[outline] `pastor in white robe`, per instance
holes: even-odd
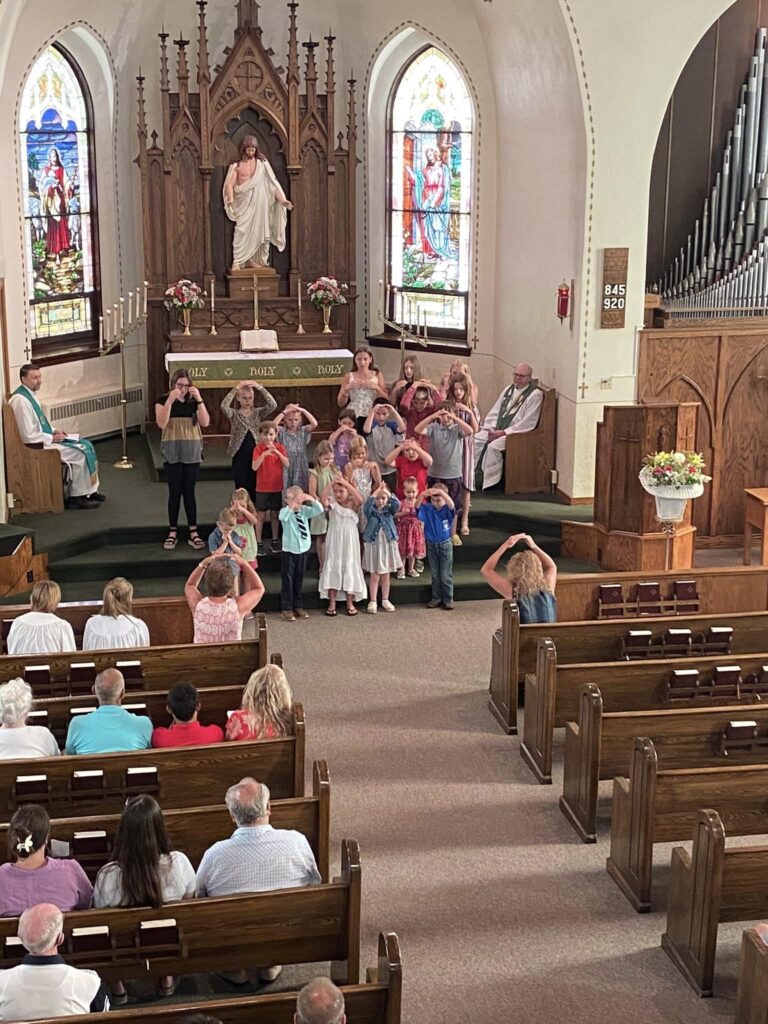
[[[251,260],[262,266],[269,266],[269,244],[283,252],[286,242],[287,209],[280,204],[287,199],[268,161],[258,158],[252,178],[237,185],[237,163],[230,165],[223,189],[225,210],[229,218],[235,222],[233,245],[233,263],[243,268]],[[228,192],[232,188],[232,201],[228,203]]]
[[[500,394],[498,399],[486,416],[479,431],[475,436],[476,467],[482,467],[484,490],[498,483],[502,476],[507,436],[514,433],[529,432],[537,426],[544,394],[538,387],[526,397],[518,407],[510,424],[504,431],[504,435],[489,443],[489,433],[495,430],[502,404],[508,393],[512,391],[511,407],[515,405],[525,388],[516,389],[512,384]]]
[[[66,464],[71,482],[70,496],[74,498],[87,496],[99,490],[98,472],[94,477],[90,474],[84,453],[74,448],[54,443],[51,435],[43,431],[41,423],[33,406],[22,395],[14,394],[9,398],[9,403],[14,413],[22,442],[26,444],[41,444],[46,448],[55,448],[59,453],[62,461]]]

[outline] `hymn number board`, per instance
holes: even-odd
[[[626,296],[628,271],[628,248],[604,248],[603,263],[603,278],[601,298],[601,328],[623,328],[625,324]]]

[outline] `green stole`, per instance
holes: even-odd
[[[97,460],[95,450],[92,443],[85,438],[78,441],[67,439],[59,443],[63,446],[73,448],[83,453],[91,476],[95,475],[97,468]],[[33,393],[22,384],[12,393],[21,396],[28,401],[36,413],[43,433],[53,435],[54,431]]]

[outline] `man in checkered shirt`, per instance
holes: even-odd
[[[269,824],[270,810],[270,795],[268,787],[249,776],[227,789],[225,801],[236,828],[230,838],[216,843],[205,852],[197,872],[196,895],[215,897],[241,893],[265,891],[321,884],[321,878],[312,850],[306,838],[298,831],[275,829]],[[263,968],[259,974],[262,981],[273,981],[281,971],[280,967]],[[229,980],[240,983],[248,979],[244,972],[239,972],[237,977],[228,975]]]

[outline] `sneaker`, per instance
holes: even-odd
[[[447,602],[443,604],[443,608],[446,610],[454,610],[455,607],[454,602],[450,601],[452,602]]]
[[[420,573],[414,568],[415,569],[408,570],[407,575],[408,577],[417,578],[419,577]]]
[[[382,600],[382,610],[386,612],[393,612],[396,610],[394,605],[388,600]]]
[[[420,559],[416,559],[414,566],[416,573],[419,574],[423,573],[425,566],[424,561]]]
[[[402,568],[397,571],[396,578],[400,580],[405,579],[406,576],[405,572],[406,571]]]
[[[309,617],[309,613],[303,609],[297,609],[299,610],[294,610],[294,614],[296,619],[305,619]]]
[[[451,536],[451,542],[454,547],[458,546],[462,546],[462,541],[460,537],[456,534]]]
[[[376,614],[378,609],[377,608],[377,603],[373,601],[369,601],[367,605],[367,613],[372,614]]]
[[[259,969],[258,974],[259,980],[264,983],[270,983],[276,980],[282,971],[282,965]]]
[[[284,620],[289,621],[294,621],[295,617],[296,617],[293,611],[282,611],[281,616]]]
[[[271,543],[271,552],[274,554],[281,553],[282,549],[280,540],[273,540]]]
[[[440,606],[441,602],[436,600],[431,600],[427,603],[426,607],[434,609],[434,608],[438,608]]]

